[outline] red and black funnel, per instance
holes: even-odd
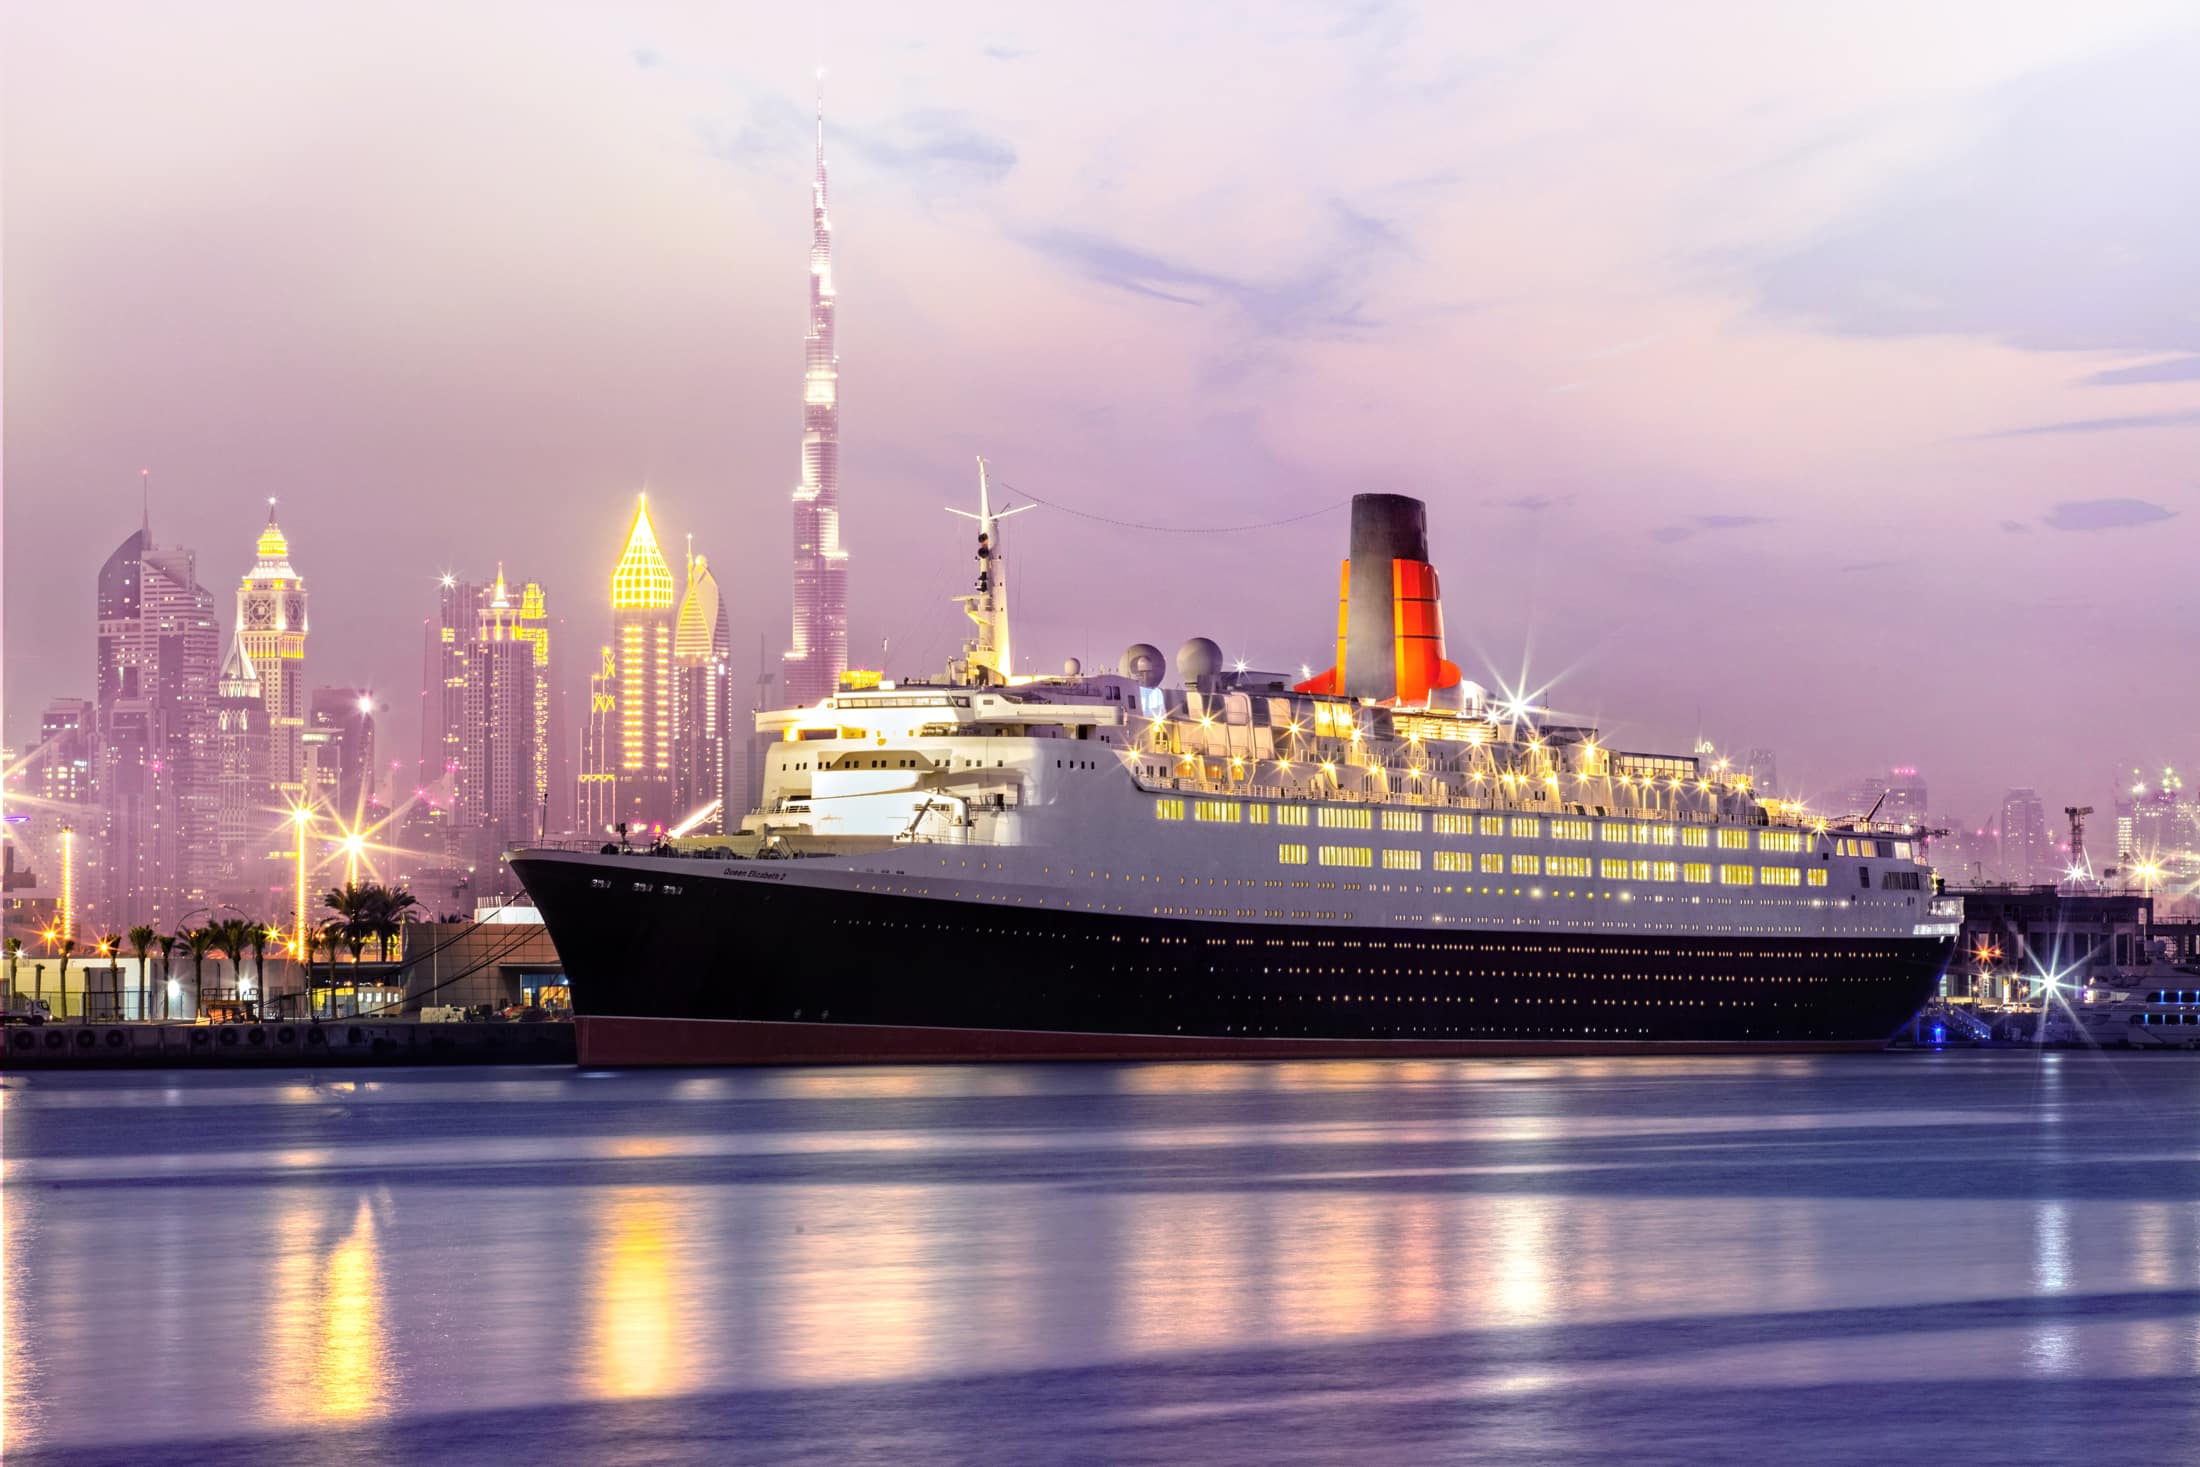
[[[1361,494],[1353,497],[1349,557],[1343,564],[1340,584],[1336,666],[1296,687],[1301,692],[1341,695],[1409,705],[1426,704],[1432,691],[1458,686],[1461,671],[1445,659],[1438,577],[1428,558],[1425,503],[1415,498],[1386,494]]]

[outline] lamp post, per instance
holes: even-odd
[[[292,817],[295,829],[295,898],[296,908],[293,941],[294,951],[303,952],[305,944],[305,928],[307,920],[307,888],[306,843],[308,827],[311,821],[311,812],[308,807],[300,806],[293,810]]]

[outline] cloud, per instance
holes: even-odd
[[[981,54],[992,60],[1008,62],[1026,59],[1035,53],[1027,49],[1003,45],[988,45],[981,48]]]
[[[1096,283],[1168,304],[1200,308],[1222,306],[1231,309],[1254,335],[1269,338],[1334,338],[1380,324],[1366,315],[1360,294],[1380,258],[1412,252],[1404,236],[1393,224],[1334,200],[1325,216],[1327,227],[1304,264],[1285,278],[1265,282],[1184,264],[1103,234],[1061,227],[1026,235],[1023,242],[1043,256]]]
[[[2128,498],[2104,498],[2093,500],[2057,502],[2042,518],[2042,523],[2052,529],[2086,532],[2140,526],[2174,517],[2176,511],[2145,501]]]
[[[1543,495],[1525,495],[1504,502],[1504,507],[1520,510],[1531,513],[1540,513],[1552,507],[1556,501],[1549,496]]]
[[[963,113],[948,109],[920,109],[871,126],[828,125],[828,155],[841,151],[905,179],[920,180],[933,189],[960,184],[995,185],[1015,167],[1019,157],[1012,145],[972,124]],[[780,166],[809,156],[815,114],[786,95],[755,98],[745,120],[734,126],[700,123],[697,130],[710,154],[741,167]]]
[[[662,53],[651,47],[636,47],[631,52],[631,60],[639,69],[655,69],[664,63]]]
[[[2082,385],[2101,386],[2177,382],[2200,380],[2200,355],[2178,357],[2122,368],[2105,370],[2080,378]]]
[[[1838,566],[1838,574],[1860,574],[1878,570],[1893,568],[1908,564],[1905,560],[1894,558],[1853,562]]]
[[[1976,435],[1978,439],[1987,440],[2063,434],[2080,434],[2151,428],[2200,425],[2200,409],[2174,412],[2128,415],[2072,420],[2007,429]]]
[[[847,129],[841,134],[844,147],[894,173],[924,175],[936,181],[944,177],[985,184],[997,183],[1015,167],[1019,157],[1011,144],[972,125],[962,113],[946,109],[925,109],[902,114],[879,129]]]
[[[1999,528],[2006,533],[2029,533],[2032,527],[2028,523],[2018,520],[2005,519],[1999,522]]]
[[[1686,540],[1700,533],[1719,532],[1757,527],[1774,523],[1770,517],[1744,514],[1714,513],[1690,516],[1685,523],[1658,527],[1649,532],[1652,539],[1660,543],[1671,544]]]
[[[2189,166],[2192,138],[2200,129],[2200,90],[2190,83],[2200,64],[2200,31],[2030,74],[1985,97],[1986,130],[1965,154],[1903,178],[1806,244],[1762,263],[1756,273],[1762,307],[1848,336],[1889,337],[1932,334],[1983,337],[2031,349],[2200,353],[2200,276],[2189,264],[2200,251],[2200,174]]]

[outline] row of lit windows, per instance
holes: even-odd
[[[1586,879],[1594,875],[1606,880],[1711,884],[1715,875],[1710,863],[1605,859],[1594,863],[1585,857],[1514,854],[1509,858],[1497,853],[1433,852],[1432,868],[1440,872],[1502,874]],[[1721,885],[1826,886],[1829,882],[1824,868],[1762,867],[1729,864],[1718,867],[1717,880]],[[1372,866],[1375,860],[1370,847],[1320,846],[1319,864],[1331,866]],[[1385,870],[1422,870],[1423,853],[1413,849],[1384,849],[1380,858]],[[1287,843],[1279,846],[1279,864],[1307,864],[1308,852],[1306,845]]]
[[[1199,800],[1192,808],[1194,820],[1212,823],[1269,823],[1272,807],[1274,823],[1293,826],[1317,825],[1329,829],[1369,830],[1376,828],[1375,812],[1367,807],[1244,804],[1223,800]],[[1586,841],[1597,835],[1611,842],[1711,848],[1713,831],[1703,827],[1618,821],[1554,818],[1549,821],[1549,838],[1566,841]],[[1545,833],[1544,817],[1479,815],[1437,811],[1432,818],[1436,834],[1541,838]],[[1800,831],[1761,829],[1756,832],[1756,847],[1762,851],[1798,854],[1808,850],[1808,837]],[[1911,843],[1841,839],[1835,843],[1837,853],[1846,856],[1892,855],[1908,860]],[[1412,833],[1424,829],[1425,814],[1418,810],[1382,809],[1380,828],[1388,832]],[[1716,831],[1718,849],[1743,851],[1751,846],[1749,830],[1727,826]],[[1164,797],[1156,802],[1156,819],[1184,820],[1186,801]]]

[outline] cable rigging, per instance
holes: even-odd
[[[1001,488],[1024,496],[1028,500],[1076,517],[1120,528],[1149,532],[1176,534],[1233,534],[1279,527],[1326,515],[1346,507],[1349,501],[1341,500],[1304,512],[1272,520],[1225,526],[1169,526],[1123,519],[1082,510],[1038,495],[1006,481],[1001,481]]]

